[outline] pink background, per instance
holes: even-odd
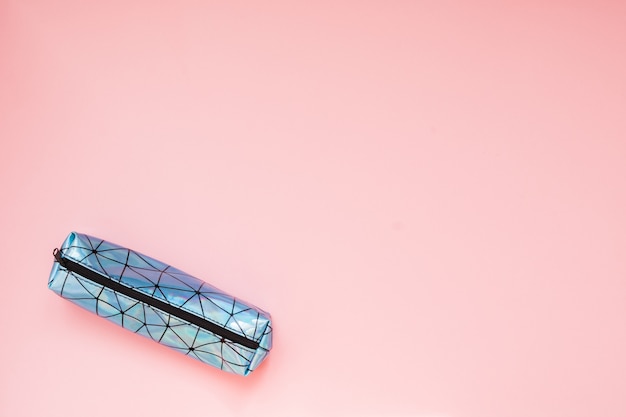
[[[485,2],[386,1],[344,2],[113,2],[0,0],[1,274],[0,416],[385,415],[431,417],[626,416],[626,8],[621,1]],[[272,312],[275,322],[275,348],[266,362],[249,379],[227,375],[123,330],[59,298],[46,288],[53,250],[71,229],[93,234],[162,259]]]

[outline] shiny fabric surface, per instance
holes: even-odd
[[[48,284],[49,288],[59,295],[133,332],[143,335],[193,358],[232,373],[246,375],[253,371],[268,354],[272,343],[271,317],[268,313],[252,305],[229,295],[211,285],[157,260],[137,252],[91,236],[71,232],[59,250],[62,258],[73,261],[114,281],[207,320],[259,344],[257,350],[236,343],[145,303],[98,284],[67,269],[58,262],[54,262]]]

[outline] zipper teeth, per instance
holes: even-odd
[[[53,254],[57,262],[69,271],[76,273],[82,277],[119,293],[125,295],[180,319],[186,321],[225,339],[254,350],[258,349],[259,343],[194,314],[179,308],[115,281],[104,275],[94,271],[72,260],[62,257],[59,250],[55,249]]]

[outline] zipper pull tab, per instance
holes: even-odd
[[[65,266],[65,262],[63,258],[61,256],[61,251],[57,248],[56,247],[53,251],[53,255],[57,263],[58,262],[61,266]]]

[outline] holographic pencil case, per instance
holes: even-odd
[[[71,232],[59,249],[53,251],[55,259],[48,282],[49,288],[62,297],[133,332],[144,336],[202,362],[235,374],[248,375],[266,358],[272,346],[272,328],[270,314],[248,303],[229,295],[213,286],[178,269],[140,253],[89,235]]]

